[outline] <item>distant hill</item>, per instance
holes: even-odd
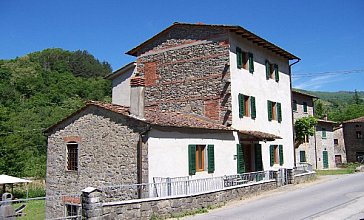
[[[55,123],[84,105],[85,100],[111,101],[111,82],[102,78],[111,72],[111,66],[106,62],[101,62],[86,51],[69,51],[57,48],[53,48],[28,54],[24,56],[9,60],[0,60],[0,174],[5,174],[19,176],[45,176],[46,156],[46,138],[43,133],[44,129]]]
[[[332,92],[314,91],[302,90],[298,89],[298,90],[318,97],[320,99],[317,101],[315,101],[315,112],[317,118],[322,118],[324,114],[327,114],[330,120],[332,120],[340,122],[348,120],[359,117],[364,116],[364,91],[344,91]]]

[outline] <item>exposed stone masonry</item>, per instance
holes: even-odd
[[[80,191],[91,184],[97,187],[105,187],[105,184],[112,185],[133,184],[137,183],[137,149],[139,138],[139,132],[145,130],[145,124],[110,111],[100,109],[90,105],[89,107],[60,124],[51,131],[49,131],[47,159],[47,186],[46,191],[47,195],[50,199],[46,201],[46,219],[64,216],[65,207],[64,203],[80,203],[68,195],[80,195]],[[69,140],[78,142],[78,171],[67,171],[67,149],[66,145]],[[138,194],[136,190],[120,193],[118,198],[131,199],[138,198]],[[147,149],[143,149],[142,156],[143,163],[147,163]],[[147,182],[147,165],[142,165],[144,170],[143,177]]]
[[[174,28],[162,37],[143,48],[141,53],[137,60],[137,70],[141,75],[145,77],[146,84],[145,95],[145,107],[161,110],[193,113],[206,116],[223,124],[231,123],[231,107],[229,63],[229,52],[228,35],[226,30],[220,28],[204,27],[190,27],[180,26]]]

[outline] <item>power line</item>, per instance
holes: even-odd
[[[347,74],[360,73],[364,73],[364,69],[357,69],[355,70],[351,70],[335,71],[317,72],[312,72],[294,73],[293,72],[292,77],[297,78],[302,77],[317,76],[321,76],[326,75],[324,76],[332,75]]]

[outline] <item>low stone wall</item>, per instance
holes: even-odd
[[[172,217],[172,214],[182,213],[199,209],[204,208],[220,206],[224,205],[226,202],[254,196],[266,191],[272,190],[278,187],[275,180],[266,181],[239,186],[234,186],[219,190],[185,196],[170,197],[162,198],[155,198],[134,200],[114,202],[102,203],[102,193],[96,190],[89,192],[83,192],[83,198],[93,198],[91,199],[83,199],[83,217],[87,219],[149,219],[153,216],[164,218],[168,217]]]
[[[313,172],[299,174],[295,175],[294,176],[294,184],[300,184],[306,182],[311,181],[315,179],[316,179],[316,172],[312,171]]]

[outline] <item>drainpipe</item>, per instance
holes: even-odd
[[[137,182],[138,184],[142,184],[143,182],[143,161],[143,150],[142,152],[143,144],[143,139],[151,129],[150,125],[147,125],[147,129],[144,131],[139,133],[139,138],[137,146]],[[138,196],[140,200],[142,197],[142,188],[140,185],[138,188]]]
[[[317,125],[315,125],[315,129],[314,140],[314,149],[315,147],[314,151],[315,150],[314,154],[315,152],[315,166],[316,170],[318,169],[318,165],[317,152],[317,139],[316,137]],[[316,101],[318,100],[313,100],[313,115],[315,115],[315,108],[314,110],[315,101]]]
[[[290,85],[290,93],[291,101],[290,105],[291,107],[292,121],[293,140],[293,144],[294,160],[294,167],[296,167],[296,151],[295,146],[294,142],[295,144],[294,125],[294,119],[293,114],[294,116],[292,109],[293,109],[292,106],[293,101],[292,92],[292,80],[291,71],[291,67],[299,62],[302,59],[297,58],[296,61],[291,64],[289,64],[289,69]]]

